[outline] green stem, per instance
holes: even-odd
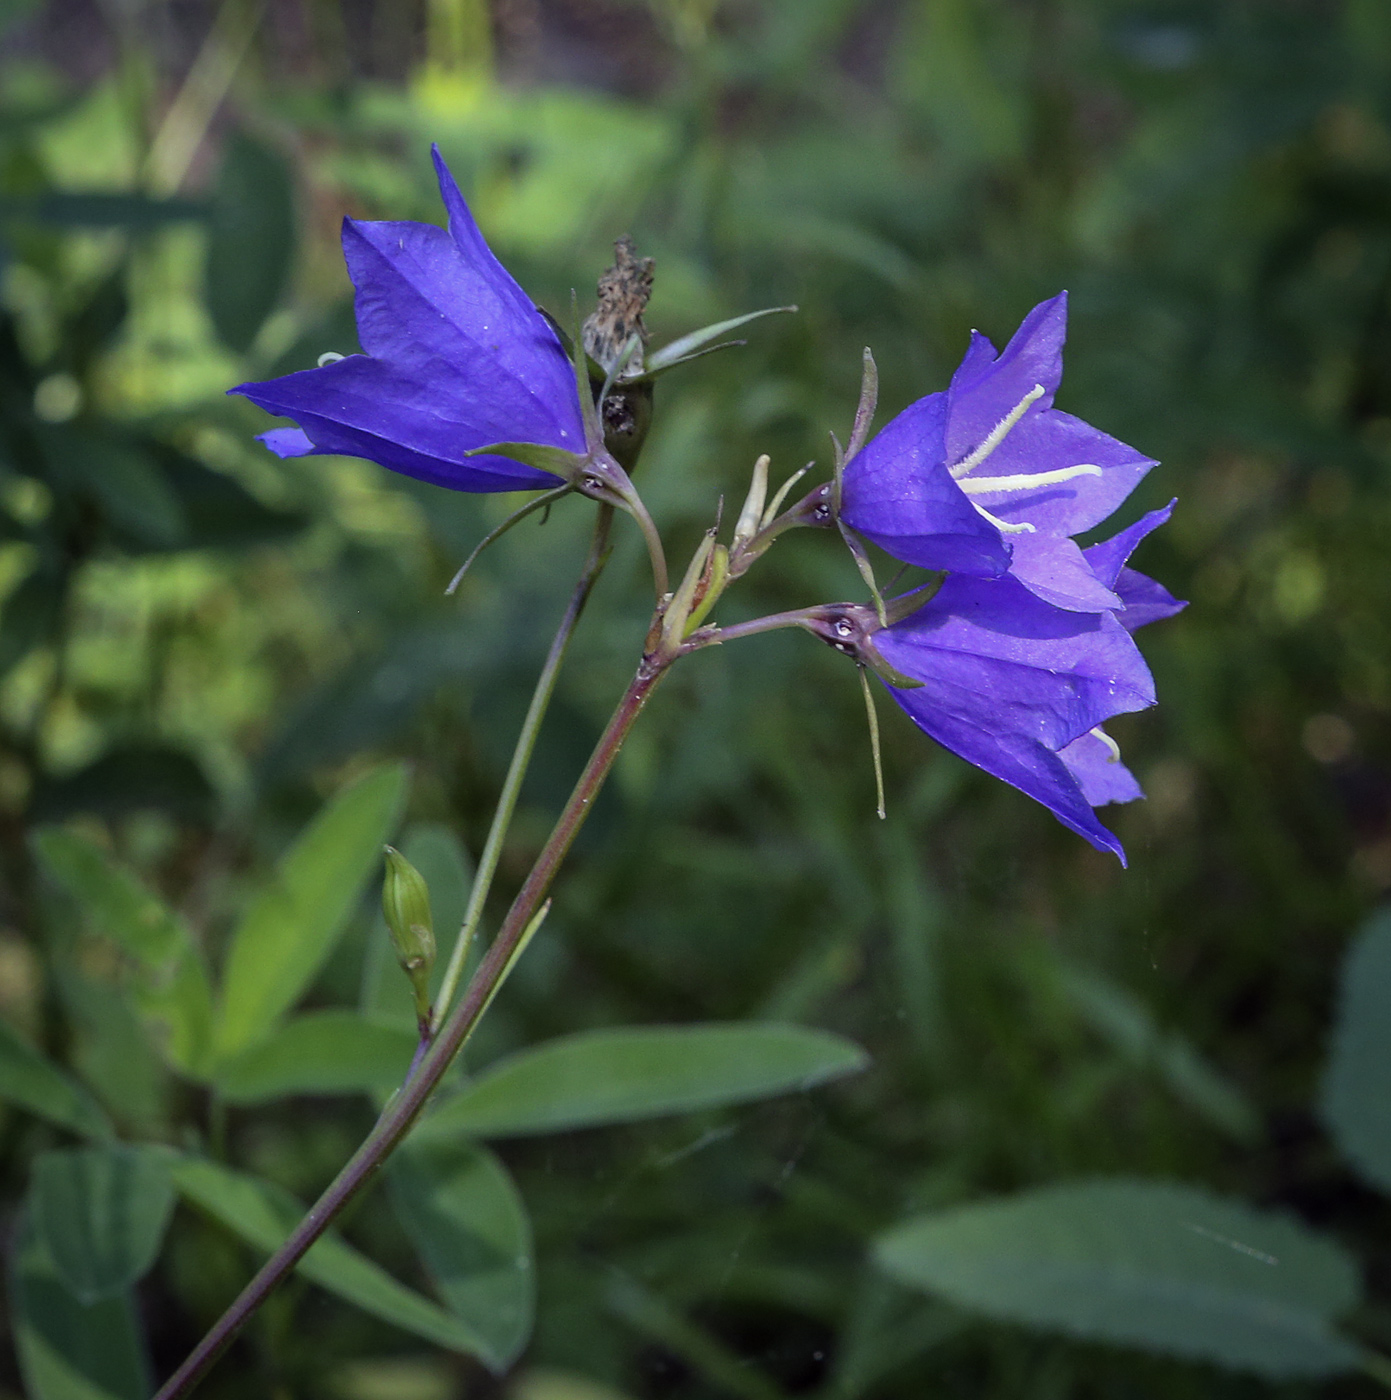
[[[316,1203],[155,1397],[159,1400],[176,1400],[188,1394],[263,1302],[343,1210],[364,1189],[408,1131],[474,1027],[506,971],[606,779],[627,736],[674,656],[646,656],[604,731],[546,843],[467,988],[417,1068],[389,1102],[368,1137]]]
[[[431,1029],[438,1032],[457,990],[496,870],[540,729],[577,622],[609,557],[608,543],[615,507],[599,504],[589,552],[534,689],[477,868],[465,914],[451,954],[437,998]]]

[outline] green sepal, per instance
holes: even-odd
[[[701,328],[675,340],[649,356],[642,376],[634,378],[652,377],[680,361],[691,358],[721,336],[742,326],[770,315],[796,312],[798,307],[793,305],[762,309]]]
[[[862,646],[858,658],[867,669],[871,671],[886,684],[895,689],[904,690],[922,688],[925,682],[908,676],[894,668],[881,657],[871,643]]]
[[[584,455],[542,444],[509,442],[501,442],[481,446],[467,451],[462,455],[469,457],[486,454],[500,456],[550,473],[565,481],[573,481],[579,476],[589,458]]]

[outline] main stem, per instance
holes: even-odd
[[[614,515],[614,506],[599,504],[589,552],[534,689],[477,868],[464,917],[441,984],[431,1029],[438,1031],[453,1001],[493,880],[538,735],[577,622],[609,556],[608,542]]]
[[[367,1186],[388,1156],[407,1133],[481,1015],[599,793],[630,730],[674,658],[648,656],[644,660],[609,721],[556,824],[471,981],[416,1070],[388,1104],[369,1135],[329,1187],[156,1396],[154,1400],[175,1400],[189,1393],[274,1288],[290,1272],[341,1211]]]

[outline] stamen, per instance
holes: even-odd
[[[1022,473],[970,479],[959,481],[960,488],[968,495],[1028,490],[1062,483],[1081,476],[1102,476],[1102,468],[1094,464],[1080,464],[1076,466],[1035,473]]]
[[[1116,741],[1099,727],[1095,727],[1088,732],[1102,742],[1108,750],[1108,762],[1120,762],[1121,758],[1120,749]]]
[[[971,502],[975,510],[988,522],[1005,534],[1036,533],[1036,528],[1033,524],[1026,522],[1007,522],[997,517],[975,502]]]
[[[1035,384],[1019,403],[994,427],[979,446],[966,457],[949,469],[954,480],[963,477],[991,455],[1020,420],[1031,405],[1047,392],[1041,384]]]

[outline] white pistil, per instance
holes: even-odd
[[[1104,744],[1108,751],[1108,762],[1120,762],[1121,754],[1117,743],[1099,727],[1094,727],[1088,732]]]
[[[1007,522],[997,517],[975,502],[971,502],[975,510],[989,523],[1005,534],[1033,533],[1037,530],[1034,525],[1027,522]]]
[[[1034,473],[1013,474],[963,480],[958,483],[961,489],[968,495],[989,494],[995,492],[1014,492],[1063,483],[1081,476],[1102,476],[1102,468],[1094,464],[1080,464],[1075,466]]]
[[[978,447],[950,469],[952,477],[959,480],[988,458],[996,449],[1020,420],[1032,404],[1047,392],[1041,384],[1035,384],[1019,403],[1001,420],[992,429]]]

